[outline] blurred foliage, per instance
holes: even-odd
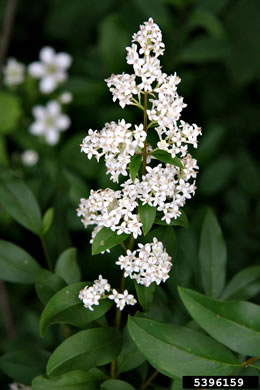
[[[72,246],[76,247],[83,280],[93,280],[100,272],[116,284],[120,272],[114,264],[114,258],[121,253],[119,248],[113,248],[110,254],[98,255],[93,260],[89,243],[90,231],[84,229],[75,211],[81,197],[87,197],[91,188],[113,187],[102,165],[80,153],[80,143],[89,128],[100,129],[106,122],[123,118],[132,122],[140,121],[139,113],[132,107],[123,110],[114,103],[104,81],[111,73],[132,72],[125,60],[125,47],[130,45],[131,36],[150,15],[162,30],[166,51],[161,60],[165,72],[178,74],[183,79],[178,89],[188,106],[183,112],[184,120],[194,122],[202,127],[203,133],[198,149],[194,153],[200,167],[196,197],[188,203],[186,210],[190,223],[190,229],[176,228],[178,248],[171,278],[164,288],[157,289],[149,314],[151,318],[183,325],[189,319],[176,293],[176,285],[202,290],[198,251],[200,234],[207,205],[215,211],[227,245],[227,281],[244,268],[257,265],[260,257],[260,208],[259,147],[258,140],[260,117],[259,105],[260,89],[260,0],[131,0],[127,1],[105,0],[100,1],[86,0],[28,0],[19,4],[8,55],[28,64],[37,59],[40,48],[48,44],[58,51],[69,52],[73,57],[73,64],[65,88],[73,92],[74,98],[69,114],[73,124],[56,147],[48,147],[27,133],[27,129],[31,119],[30,107],[26,107],[24,95],[18,89],[16,98],[5,92],[0,92],[0,164],[14,169],[26,182],[36,196],[43,215],[50,207],[54,208],[53,222],[45,237],[53,264],[62,252]],[[43,340],[39,335],[39,314],[43,307],[36,299],[33,287],[6,283],[19,338],[12,340],[6,339],[3,317],[0,315],[0,354],[34,347],[52,350],[62,338],[60,328],[49,331]],[[45,262],[38,239],[20,226],[1,208],[0,213],[0,237],[21,246],[43,266]],[[36,149],[40,156],[40,163],[32,168],[22,166],[19,153],[28,148]],[[28,85],[27,98],[34,100],[36,87]],[[6,0],[0,0],[0,23],[2,24]],[[260,303],[259,289],[255,288],[255,296],[249,295],[254,303]],[[0,371],[0,382],[5,386],[10,380]],[[21,108],[27,113],[25,119],[20,120]],[[173,296],[176,301],[176,308],[170,307]],[[141,365],[139,373],[141,378],[145,369]]]

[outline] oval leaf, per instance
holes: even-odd
[[[10,352],[0,357],[0,369],[7,375],[15,381],[20,382],[26,384],[31,384],[32,379],[36,376],[42,374],[45,370],[46,363],[49,357],[49,353],[45,351],[39,350],[25,350],[21,351]]]
[[[35,285],[35,288],[38,296],[42,303],[45,305],[54,294],[63,288],[66,284],[64,280],[58,276],[49,271],[42,269],[38,274]]]
[[[138,208],[138,214],[139,214],[142,225],[142,229],[145,236],[150,230],[155,220],[156,214],[156,208],[154,207],[152,207],[147,204],[143,205],[139,205]]]
[[[130,317],[128,321],[128,327],[130,335],[140,351],[144,354],[152,366],[165,375],[172,378],[176,377],[180,378],[185,375],[230,375],[239,365],[231,352],[222,345],[213,340],[209,337],[188,328],[159,322],[145,318]]]
[[[135,282],[135,287],[138,299],[138,301],[141,305],[142,306],[144,311],[149,311],[149,309],[152,303],[155,289],[157,284],[153,283],[148,287],[139,284]]]
[[[37,262],[25,251],[11,242],[0,240],[0,280],[21,283],[34,283],[38,273],[41,269]]]
[[[70,372],[60,376],[50,377],[43,375],[37,377],[33,380],[32,385],[32,390],[100,390],[100,385],[106,378],[105,374],[100,370],[95,368],[86,372],[77,370],[77,371]]]
[[[54,351],[49,360],[47,366],[47,375],[60,375],[75,370],[87,370],[94,367],[104,365],[110,362],[116,358],[120,352],[121,348],[121,336],[115,329],[109,328],[99,328],[95,329],[89,329],[81,331],[68,338]]]
[[[236,274],[226,287],[222,295],[222,299],[241,299],[246,300],[251,298],[255,296],[260,290],[260,266],[253,266],[244,269]]]
[[[50,299],[42,313],[40,321],[40,331],[43,336],[48,326],[57,323],[66,323],[83,328],[89,323],[99,318],[109,310],[113,302],[107,299],[101,300],[99,305],[95,306],[93,311],[90,310],[84,307],[82,302],[79,298],[79,291],[86,286],[87,282],[81,282],[66,287],[59,291],[53,296]]]
[[[200,242],[199,255],[200,267],[203,287],[207,295],[218,297],[221,293],[225,284],[227,251],[225,242],[218,222],[212,210],[208,209],[203,224]]]
[[[21,116],[22,112],[21,102],[18,96],[4,92],[0,92],[0,99],[1,103],[0,108],[0,116],[1,120],[0,125],[0,134],[6,134],[13,130],[18,123],[19,120]]]
[[[110,379],[104,382],[103,382],[100,388],[102,390],[135,390],[135,388],[133,386],[126,382],[118,379]]]
[[[42,234],[45,235],[49,230],[51,226],[53,220],[54,214],[54,210],[53,208],[49,208],[45,213],[43,217],[42,225]]]
[[[128,234],[123,233],[119,235],[115,231],[114,233],[111,229],[104,227],[97,233],[97,234],[94,239],[92,245],[92,255],[95,255],[100,253],[117,245],[126,240],[129,236]]]
[[[240,301],[219,301],[189,289],[179,288],[179,293],[185,306],[195,321],[214,338],[238,353],[253,356],[259,356],[260,346],[260,306],[248,302]]]
[[[160,150],[161,149],[154,151],[152,154],[155,158],[162,162],[171,164],[178,167],[183,169],[184,167],[181,161],[178,157],[173,158],[170,153],[166,152],[168,151]]]
[[[79,267],[77,263],[76,258],[77,253],[76,248],[69,248],[64,251],[59,257],[56,264],[55,269],[55,274],[61,277],[62,278],[69,284],[75,283],[80,281],[81,276]]]
[[[129,165],[130,175],[132,182],[136,181],[135,180],[142,163],[142,156],[137,154],[131,157],[131,160]]]
[[[42,231],[42,222],[40,210],[39,206],[33,194],[27,185],[11,171],[2,169],[0,171],[0,202],[10,215],[18,222],[23,226],[31,231],[36,234],[40,235]]]
[[[118,374],[125,372],[130,371],[138,367],[145,362],[145,358],[143,354],[139,351],[134,343],[131,338],[128,331],[127,327],[125,327],[123,333],[123,346],[121,351],[117,359],[117,370]]]

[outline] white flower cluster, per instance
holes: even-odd
[[[30,386],[26,386],[22,384],[16,383],[11,383],[13,384],[9,384],[9,389],[12,390],[31,390],[31,387]]]
[[[60,133],[68,129],[70,125],[70,118],[66,115],[62,113],[61,109],[61,105],[56,101],[51,101],[45,106],[35,106],[33,109],[33,114],[35,118],[35,122],[30,125],[29,131],[33,134],[39,136],[43,136],[48,144],[53,145],[57,143],[59,139]]]
[[[158,286],[162,281],[165,282],[169,277],[169,273],[172,265],[171,258],[167,253],[163,246],[163,243],[154,238],[152,243],[148,243],[144,245],[139,243],[138,246],[140,248],[132,252],[129,249],[126,256],[120,256],[117,262],[116,262],[124,272],[124,277],[130,277],[131,279],[135,279],[137,283],[149,287],[151,283],[155,282]]]
[[[119,293],[117,290],[113,289],[112,294],[107,297],[110,299],[115,301],[117,307],[122,311],[125,306],[126,305],[135,305],[137,302],[133,295],[128,293],[127,289],[122,292],[124,293]]]
[[[143,125],[136,126],[134,131],[130,130],[131,124],[124,121],[126,120],[120,120],[117,122],[106,123],[104,128],[100,132],[90,129],[87,136],[82,140],[81,151],[87,154],[90,160],[94,155],[99,162],[100,157],[104,155],[105,157],[105,162],[107,169],[107,173],[111,175],[111,179],[115,182],[118,182],[119,175],[128,176],[127,167],[130,162],[131,158],[135,153],[140,151],[144,146],[144,142],[146,138],[146,133],[143,129]]]
[[[99,304],[100,299],[103,299],[107,297],[106,292],[107,291],[108,293],[111,289],[111,287],[107,280],[102,277],[102,275],[99,275],[99,279],[95,280],[93,286],[87,286],[79,292],[79,297],[83,302],[85,307],[92,311],[94,310],[92,306]],[[127,290],[120,294],[117,290],[113,289],[112,294],[108,295],[108,298],[112,300],[116,303],[117,307],[121,310],[127,305],[133,305],[137,302],[132,294],[129,294]]]
[[[85,227],[94,224],[98,226],[98,229],[96,229],[95,234],[103,227],[109,228],[119,234],[124,233],[133,234],[136,239],[138,235],[141,235],[141,227],[142,225],[137,214],[133,212],[137,205],[135,193],[132,198],[129,194],[124,195],[124,192],[114,190],[107,188],[108,189],[96,191],[92,190],[88,199],[81,198],[78,210],[77,208],[77,215],[82,218],[81,220]]]
[[[142,176],[137,174],[136,180],[128,179],[120,185],[120,189],[116,191],[108,188],[104,190],[92,191],[88,199],[81,198],[77,213],[85,227],[95,225],[92,235],[92,239],[104,226],[119,234],[123,233],[132,234],[135,239],[142,234],[141,228],[142,224],[138,214],[138,204],[148,204],[162,214],[162,220],[169,224],[173,218],[178,218],[181,214],[180,209],[195,192],[195,181],[198,169],[197,162],[189,153],[188,146],[197,147],[197,139],[202,130],[195,124],[190,125],[180,119],[182,110],[186,105],[177,92],[177,86],[180,82],[180,78],[175,74],[170,76],[162,72],[159,58],[164,52],[164,46],[160,29],[151,18],[140,27],[140,31],[133,35],[132,46],[127,48],[127,63],[133,66],[134,74],[125,73],[118,75],[113,75],[105,80],[113,96],[113,101],[118,100],[122,109],[127,105],[135,105],[145,111],[144,120],[144,125],[133,126],[123,120],[116,122],[106,123],[104,128],[100,131],[90,129],[81,146],[81,151],[87,154],[88,158],[94,157],[99,161],[100,157],[104,156],[107,171],[113,182],[119,182],[119,175],[128,176],[130,169],[129,165],[133,156],[138,154],[142,156],[143,165]],[[152,283],[160,284],[168,279],[172,264],[172,260],[163,247],[163,243],[154,238],[152,243],[138,244],[138,249],[133,251],[127,250],[126,256],[120,256],[116,263],[124,272],[124,276],[133,279],[138,283],[148,287]],[[115,289],[109,298],[113,299],[120,309],[134,299],[127,291],[119,293]],[[171,155],[163,154],[168,157],[177,158],[177,165],[159,163],[149,166],[155,158],[158,149]],[[158,140],[152,145],[147,144],[147,132],[152,127],[157,134]],[[94,298],[90,296],[90,303]],[[89,293],[94,294],[92,289]]]
[[[28,70],[30,75],[35,78],[40,79],[40,91],[47,94],[52,92],[56,89],[58,85],[65,81],[67,78],[67,70],[70,66],[72,62],[72,59],[70,55],[66,53],[55,53],[54,49],[50,47],[45,47],[41,49],[39,56],[40,58],[40,62],[34,62],[29,65]]]
[[[6,65],[3,70],[4,78],[4,83],[8,86],[12,87],[13,86],[19,85],[23,83],[24,79],[25,66],[14,58],[9,58]]]

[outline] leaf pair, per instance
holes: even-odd
[[[133,340],[139,349],[153,366],[160,372],[172,378],[180,378],[185,375],[229,375],[241,368],[241,364],[227,347],[236,352],[251,356],[259,356],[260,346],[260,307],[252,303],[240,301],[233,301],[223,302],[188,289],[179,288],[179,293],[184,304],[194,319],[212,338],[204,334],[182,326],[161,323],[147,318],[133,317],[129,318],[128,323],[129,332]],[[253,363],[249,366],[259,370],[258,365]]]

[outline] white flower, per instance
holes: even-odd
[[[65,92],[64,92],[60,95],[59,99],[60,103],[64,104],[68,104],[72,102],[73,98],[73,96],[71,92],[67,91]]]
[[[34,150],[25,150],[21,155],[21,159],[23,164],[27,166],[33,166],[38,163],[39,157],[38,153]]]
[[[40,58],[41,62],[34,62],[29,65],[28,71],[31,76],[41,80],[40,83],[40,91],[44,93],[50,93],[54,91],[59,84],[63,82],[67,79],[67,75],[66,70],[70,67],[72,60],[71,56],[66,53],[55,53],[54,49],[50,47],[43,47],[40,52]]]
[[[126,105],[133,104],[132,98],[134,94],[139,94],[139,91],[136,86],[135,79],[135,75],[131,75],[123,73],[124,74],[116,75],[112,74],[109,78],[105,80],[113,96],[113,101],[119,100],[119,104],[123,109]]]
[[[11,383],[13,384],[9,384],[9,389],[12,390],[31,390],[31,387],[30,386],[26,386],[22,384],[16,383]]]
[[[99,228],[95,230],[95,234],[103,227],[107,227],[114,231],[117,231],[117,234],[125,233],[128,234],[133,234],[135,238],[142,234],[141,229],[142,225],[137,214],[133,213],[138,204],[136,201],[136,196],[133,192],[132,197],[129,192],[125,194],[124,191],[114,191],[108,188],[107,189],[95,191],[91,190],[89,198],[87,199],[81,198],[78,210],[77,208],[77,213],[85,227],[94,224]]]
[[[143,148],[146,135],[146,133],[143,129],[143,125],[135,126],[135,130],[130,129],[132,125],[124,120],[119,120],[117,123],[115,122],[106,123],[104,128],[100,132],[90,129],[87,136],[83,139],[81,146],[81,151],[87,154],[90,160],[94,155],[99,162],[100,157],[104,155],[107,169],[107,174],[110,174],[113,181],[118,182],[120,174],[124,176],[128,176],[127,168],[133,155]]]
[[[48,144],[53,145],[57,143],[59,139],[60,133],[66,130],[70,125],[70,118],[66,115],[61,113],[61,108],[60,104],[56,101],[50,101],[46,107],[42,106],[35,106],[33,109],[33,114],[35,118],[35,122],[30,126],[29,130],[32,134],[44,136]]]
[[[109,283],[108,284],[108,280],[103,278],[100,274],[98,279],[94,281],[94,285],[93,286],[97,291],[97,292],[102,295],[106,292],[104,291],[110,291],[111,287]]]
[[[135,305],[137,302],[133,295],[128,293],[127,289],[126,291],[125,289],[123,293],[119,293],[116,289],[113,289],[112,294],[107,297],[112,300],[116,303],[116,306],[122,311],[126,304],[127,305]]]
[[[9,58],[6,65],[3,70],[4,78],[4,83],[8,86],[13,86],[18,85],[23,83],[24,79],[24,72],[25,68],[24,64],[23,64],[19,62],[14,58]]]
[[[169,278],[169,274],[172,265],[171,258],[167,253],[163,246],[162,242],[158,241],[157,238],[153,238],[153,243],[148,243],[144,245],[138,244],[139,248],[133,252],[127,250],[127,256],[120,256],[117,262],[116,262],[124,272],[124,276],[127,277],[129,276],[131,279],[135,279],[137,283],[149,287],[151,283],[155,282],[158,286],[162,281],[165,282]]]

